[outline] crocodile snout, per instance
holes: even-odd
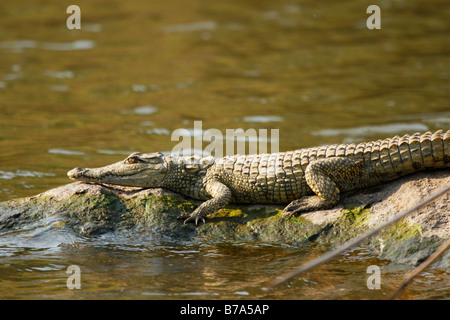
[[[72,179],[76,179],[78,177],[84,172],[85,172],[85,169],[78,167],[75,168],[71,170],[67,173],[68,177]]]

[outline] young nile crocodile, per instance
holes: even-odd
[[[68,172],[68,176],[72,179],[81,181],[151,188],[159,187],[168,189],[196,199],[206,200],[190,214],[182,214],[179,218],[186,218],[185,222],[204,222],[207,215],[225,207],[229,202],[244,203],[290,203],[284,210],[285,214],[296,215],[301,212],[330,208],[338,203],[340,192],[376,185],[413,172],[429,168],[450,168],[450,131],[440,130],[434,133],[416,134],[357,144],[345,144],[308,148],[272,154],[237,155],[220,158],[194,156],[190,157],[173,155],[165,156],[160,153],[133,153],[124,160],[104,167],[93,169],[76,168]]]

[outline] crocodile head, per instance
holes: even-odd
[[[167,173],[167,168],[164,157],[162,153],[154,153],[144,154],[136,152],[132,154],[122,161],[106,166],[98,168],[74,168],[66,174],[73,180],[88,182],[112,184],[127,186],[146,187],[160,187]]]

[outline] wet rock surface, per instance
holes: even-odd
[[[261,241],[301,245],[306,242],[315,241],[322,243],[341,244],[374,227],[390,219],[395,215],[410,208],[420,201],[442,188],[450,184],[450,171],[442,170],[414,174],[373,188],[342,194],[340,204],[332,209],[307,213],[297,217],[287,217],[280,215],[284,206],[259,204],[247,205],[234,204],[209,216],[206,223],[198,226],[191,224],[183,225],[183,221],[177,219],[179,214],[192,211],[200,202],[163,189],[120,188],[116,186],[99,185],[76,182],[59,187],[31,197],[0,202],[0,232],[19,229],[26,225],[51,216],[58,215],[58,225],[82,236],[95,236],[110,232],[127,232],[127,230],[139,230],[156,237],[167,237],[176,241],[210,241],[232,239],[241,239],[247,241]],[[378,254],[380,259],[386,259],[396,263],[418,264],[434,252],[444,240],[450,236],[450,194],[447,193],[404,219],[379,233],[366,241],[365,245]],[[450,267],[450,254],[448,251],[435,266],[442,267]]]

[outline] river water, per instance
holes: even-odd
[[[0,200],[29,196],[69,182],[65,172],[76,166],[95,167],[115,162],[134,151],[170,151],[179,141],[170,141],[173,130],[184,128],[192,130],[195,121],[202,121],[203,130],[214,128],[225,135],[227,129],[279,129],[279,151],[324,144],[361,141],[414,132],[450,128],[449,92],[450,62],[448,36],[450,25],[450,6],[448,1],[381,0],[381,30],[369,30],[366,25],[368,1],[238,1],[76,1],[81,10],[81,30],[69,30],[66,25],[68,5],[55,0],[43,3],[25,0],[0,3],[0,177]],[[54,228],[59,218],[50,217],[18,231],[7,231],[0,235],[0,298],[39,298],[250,299],[383,299],[398,285],[411,266],[394,265],[378,260],[364,248],[360,248],[274,291],[268,292],[262,290],[267,281],[330,249],[331,244],[299,247],[284,244],[235,242],[224,239],[221,243],[179,242],[132,229],[128,234],[109,233],[98,237],[86,238],[64,228]],[[411,299],[448,298],[450,291],[448,271],[431,269],[416,280],[401,297]],[[367,289],[367,267],[375,264],[382,268],[382,287],[378,290]],[[71,290],[66,287],[68,265],[80,265],[83,288]]]

